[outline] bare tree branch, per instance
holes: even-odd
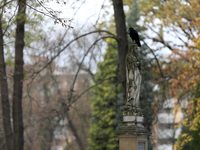
[[[75,41],[81,38],[91,34],[98,33],[106,33],[112,35],[110,36],[103,37],[100,39],[111,38],[112,38],[118,41],[118,38],[112,33],[106,30],[99,30],[95,31],[89,32],[78,37],[77,37],[71,41],[59,51],[56,55],[52,57],[50,61],[40,69],[40,70],[33,74],[32,78],[35,78],[37,75],[39,73],[43,70],[50,64],[52,63],[54,59],[58,57],[63,51]]]
[[[160,34],[154,30],[151,26],[148,25],[148,26],[153,32],[157,34],[159,38],[149,38],[156,42],[162,43],[164,45],[172,51],[174,49],[168,44],[170,43],[166,43],[162,36],[160,36]]]
[[[147,48],[150,50],[154,57],[159,68],[160,74],[162,78],[165,78],[162,72],[162,70],[159,62],[157,58],[157,57],[152,49],[148,46],[144,40],[142,40]]]
[[[107,78],[106,78],[100,81],[94,85],[90,87],[77,96],[73,101],[71,105],[77,101],[80,97],[93,88],[97,86],[107,80],[109,80],[113,78],[117,78],[120,76],[112,76]]]
[[[0,9],[10,3],[14,1],[15,0],[10,0],[12,1],[5,2],[1,7],[0,5]]]

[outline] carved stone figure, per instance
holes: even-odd
[[[127,88],[127,101],[125,105],[125,107],[129,106],[133,106],[138,107],[139,105],[140,85],[141,87],[141,65],[140,60],[137,54],[137,46],[138,45],[135,44],[131,45],[128,51],[126,58],[126,70]]]

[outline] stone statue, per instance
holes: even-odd
[[[126,102],[122,110],[123,115],[123,119],[122,124],[119,128],[115,133],[119,136],[120,150],[125,149],[129,149],[125,146],[127,145],[130,147],[131,143],[132,147],[136,146],[136,150],[138,146],[139,147],[142,142],[137,141],[139,140],[137,139],[141,139],[145,141],[146,142],[143,142],[145,145],[145,150],[147,150],[147,139],[150,134],[144,126],[144,118],[143,111],[139,106],[139,100],[141,81],[141,64],[140,59],[137,52],[138,50],[137,44],[131,44],[128,52],[126,56],[126,72],[127,86],[126,84],[127,89],[126,98]],[[128,139],[131,142],[127,142]],[[136,144],[132,144],[133,142]]]
[[[141,79],[141,63],[139,58],[137,54],[138,49],[136,44],[132,44],[134,45],[131,45],[126,56],[126,70],[127,88],[127,93],[126,97],[127,101],[126,100],[125,106],[130,106],[139,107],[139,97],[140,93]]]

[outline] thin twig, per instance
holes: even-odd
[[[165,78],[164,77],[164,75],[163,75],[161,67],[156,55],[155,54],[153,50],[148,46],[144,40],[142,40],[148,49],[150,50],[154,57],[159,68],[160,73],[161,77]]]

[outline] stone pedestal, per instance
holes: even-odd
[[[146,135],[137,135],[121,134],[123,135],[119,135],[119,150],[148,150],[148,142],[147,140],[148,136]]]
[[[123,123],[121,127],[116,131],[116,133],[119,137],[119,150],[148,150],[148,138],[149,134],[143,124],[144,119],[142,110],[138,107],[130,106],[126,106],[125,104],[123,111]]]

